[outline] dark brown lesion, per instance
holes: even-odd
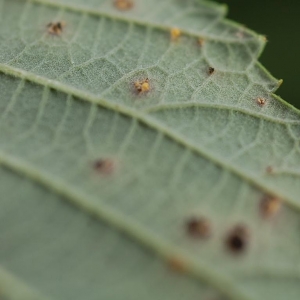
[[[49,34],[56,35],[61,35],[63,31],[66,24],[64,21],[60,21],[56,22],[51,22],[47,24],[47,30]]]
[[[94,170],[99,173],[103,175],[112,175],[115,171],[116,167],[116,163],[115,160],[108,158],[102,158],[104,159],[99,159],[95,161],[94,160],[93,166]]]
[[[208,74],[211,75],[215,72],[215,68],[214,68],[210,66],[208,69]]]
[[[241,224],[238,224],[231,229],[226,238],[225,243],[227,248],[231,253],[236,254],[240,254],[244,253],[247,249],[249,245],[250,234],[248,229],[245,225]]]
[[[210,237],[212,233],[212,231],[211,224],[209,220],[203,217],[193,217],[187,221],[186,228],[188,233],[191,237],[196,238],[206,239]]]

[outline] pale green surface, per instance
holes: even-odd
[[[300,120],[299,113],[272,94],[279,84],[256,61],[264,45],[263,38],[223,20],[224,8],[199,1],[159,0],[140,0],[131,12],[118,12],[109,1],[83,0],[0,0],[1,13],[0,40],[0,114],[0,195],[0,292],[5,300],[43,299],[166,300],[218,299],[249,300],[297,300],[300,296],[300,227],[299,212]],[[243,221],[252,230],[250,247],[243,257],[233,257],[223,248],[224,236],[231,225]],[[186,235],[184,225],[189,216],[198,212],[212,220],[214,231],[213,238],[205,242],[194,241]],[[257,211],[261,197],[270,191],[281,196],[286,205],[277,218],[270,221],[262,220]],[[92,160],[109,156],[118,160],[118,171],[108,179],[92,171]],[[45,25],[54,20],[65,20],[67,25],[62,37],[47,35]],[[178,274],[169,269],[165,261],[174,256],[183,258],[187,266],[187,274]],[[152,90],[147,94],[137,97],[133,92],[133,81],[149,77]],[[169,29],[176,26],[182,29],[184,35],[176,42],[170,42]],[[261,108],[254,99],[259,96],[267,98],[267,105]],[[197,37],[206,37],[206,43],[202,48],[197,45]],[[268,165],[274,166],[275,174],[269,175],[264,171]],[[206,71],[211,65],[217,70],[210,77]]]

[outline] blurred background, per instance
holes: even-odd
[[[274,77],[284,80],[283,84],[276,93],[288,102],[300,109],[300,78],[299,74],[300,64],[300,1],[292,0],[225,0],[220,0],[216,2],[227,3],[229,11],[228,17],[233,20],[243,24],[247,27],[261,34],[267,35],[268,42],[262,55],[260,61],[270,72]]]

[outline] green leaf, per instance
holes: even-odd
[[[112,0],[0,0],[1,23],[0,30],[0,163],[0,291],[1,299],[16,300],[30,299],[181,300],[203,299],[264,300],[299,299],[300,193],[300,125],[299,112],[272,93],[281,85],[256,61],[265,43],[265,38],[223,18],[227,10],[222,6],[198,0],[137,0],[130,9],[121,11]],[[205,239],[194,236],[193,228],[188,231],[187,226],[193,218],[207,219],[210,236]],[[230,232],[240,224],[247,229],[229,245]],[[137,92],[135,83],[148,79],[149,91]],[[170,34],[177,27],[182,34],[173,40]],[[262,212],[262,199],[268,199],[267,205]],[[50,28],[60,21],[63,27]]]

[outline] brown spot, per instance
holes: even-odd
[[[168,261],[168,265],[172,271],[174,271],[178,273],[185,273],[186,271],[186,266],[184,262],[178,257],[171,257]]]
[[[203,238],[201,239],[209,238],[211,235],[212,231],[210,221],[205,218],[202,217],[198,218],[194,217],[189,220],[186,225],[187,227],[187,231],[189,234],[191,236],[195,238]]]
[[[203,38],[199,38],[198,41],[198,45],[201,47],[204,45],[205,41]]]
[[[281,201],[278,197],[267,195],[262,198],[260,205],[260,209],[261,215],[265,218],[271,218],[277,215],[280,210],[282,205]]]
[[[118,9],[123,11],[130,10],[133,6],[134,5],[133,1],[129,0],[115,0],[114,2],[114,6]]]
[[[267,166],[266,169],[266,173],[269,174],[274,174],[274,168],[271,166]]]
[[[241,224],[239,224],[232,228],[228,235],[226,239],[226,246],[232,253],[236,254],[240,254],[244,252],[247,248],[249,241],[249,232],[246,226]]]
[[[99,159],[95,161],[93,166],[94,166],[95,171],[96,171],[104,175],[110,175],[114,172],[116,167],[116,163],[114,160],[110,159],[106,158],[108,159]]]
[[[171,39],[174,41],[178,39],[181,35],[181,33],[180,29],[176,28],[172,28],[170,33],[171,35]]]
[[[56,35],[60,35],[63,31],[64,28],[66,24],[64,21],[59,21],[57,22],[51,22],[47,24],[48,32],[49,34]]]
[[[208,70],[208,74],[211,75],[215,72],[215,68],[211,67],[209,67]]]
[[[258,97],[256,100],[257,102],[260,106],[264,106],[266,103],[266,99],[262,97]]]
[[[141,81],[136,81],[134,84],[136,90],[139,94],[148,92],[150,89],[149,79],[147,78]]]

